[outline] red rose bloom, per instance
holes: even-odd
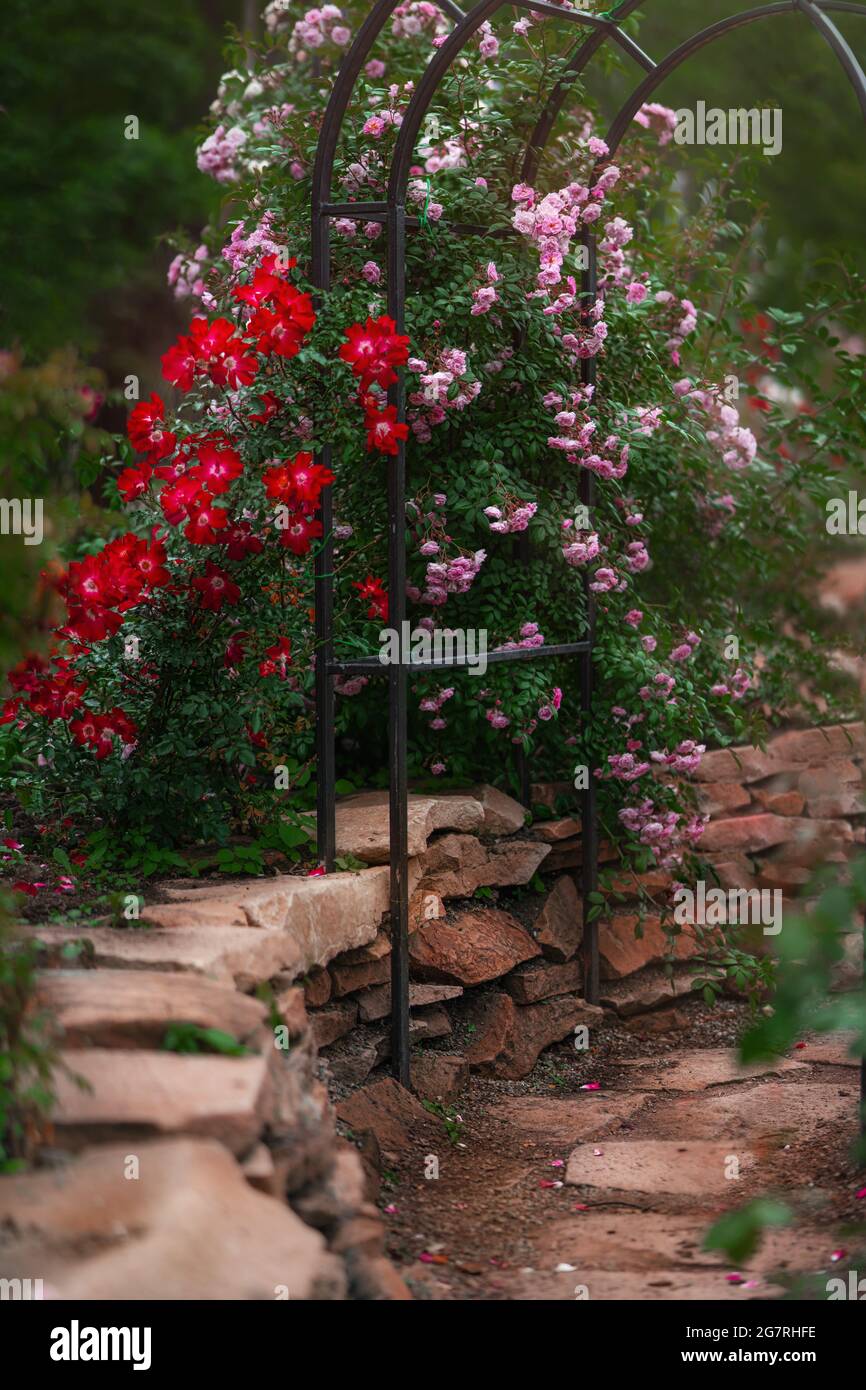
[[[200,592],[200,606],[211,611],[219,611],[225,602],[232,606],[236,605],[240,597],[240,589],[220,567],[208,560],[205,575],[192,579],[192,588]]]
[[[386,406],[382,411],[368,408],[365,415],[365,426],[367,434],[367,451],[374,449],[394,457],[398,454],[399,441],[405,441],[409,434],[408,426],[404,423],[398,423],[396,406]]]

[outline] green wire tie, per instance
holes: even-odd
[[[421,213],[419,217],[419,227],[427,231],[431,230],[428,217],[428,209],[431,198],[431,190],[432,182],[429,175],[426,180],[426,188],[424,205]]]

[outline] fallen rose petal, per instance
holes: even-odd
[[[848,1252],[843,1247],[832,1252],[830,1258],[832,1262],[836,1262],[845,1258]]]
[[[603,1156],[604,1152],[602,1149],[596,1148],[593,1151],[594,1156]]]
[[[36,885],[23,881],[12,884],[12,891],[30,896],[35,896],[37,891]]]
[[[855,1193],[855,1199],[861,1199],[866,1198],[866,1187],[863,1187]]]
[[[581,1086],[580,1089],[586,1091],[598,1091],[601,1087],[601,1083],[597,1082],[590,1082],[592,1083],[587,1083]]]
[[[549,1189],[560,1188],[564,1185],[560,1180],[554,1180],[542,1179],[539,1183],[539,1187],[543,1189]]]
[[[389,1203],[384,1209],[385,1214],[393,1215],[398,1213],[398,1207],[393,1203]]]
[[[565,1262],[556,1265],[554,1272],[559,1273],[564,1273],[566,1272],[571,1273],[576,1271],[577,1267]]]
[[[730,1273],[724,1277],[727,1283],[735,1285],[740,1285],[745,1282],[742,1275],[738,1273]]]
[[[575,1204],[571,1210],[578,1211],[588,1211],[592,1208],[587,1204]]]
[[[555,1159],[550,1162],[550,1166],[557,1168],[564,1166],[564,1160],[559,1159]]]

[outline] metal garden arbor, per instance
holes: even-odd
[[[843,12],[866,17],[866,6],[839,0],[781,0],[731,15],[697,32],[657,63],[619,25],[646,0],[626,0],[600,15],[537,0],[480,0],[465,13],[453,0],[437,0],[438,8],[455,23],[427,64],[404,115],[393,154],[386,199],[376,202],[349,202],[334,198],[332,176],[340,132],[360,75],[378,37],[401,0],[376,0],[345,56],[334,83],[320,133],[313,177],[312,210],[312,262],[314,283],[322,293],[329,289],[331,220],[354,215],[386,226],[388,311],[400,333],[405,332],[406,238],[421,222],[406,212],[406,195],[416,140],[441,81],[474,33],[504,8],[552,18],[575,29],[577,41],[566,62],[571,80],[580,75],[603,43],[614,43],[646,73],[615,118],[605,139],[613,157],[640,106],[694,53],[734,29],[780,15],[799,13],[824,37],[852,85],[866,121],[866,74],[828,13]],[[387,679],[390,781],[390,915],[392,942],[392,1067],[399,1082],[410,1085],[408,990],[407,719],[408,673],[405,664],[380,665],[378,653],[350,661],[335,661],[333,637],[333,500],[331,486],[322,493],[323,543],[316,560],[315,592],[318,795],[317,812],[319,853],[327,872],[335,867],[335,676],[363,674]],[[405,445],[402,441],[388,471],[388,552],[389,622],[400,632],[406,615]],[[598,838],[595,789],[592,780],[582,795],[584,935],[585,995],[597,1003],[599,986],[598,923],[588,923],[588,895],[596,890]],[[571,643],[489,653],[488,662],[574,656],[579,662],[582,715],[591,718],[593,677],[594,599],[585,576],[587,623],[582,639]],[[565,77],[554,86],[526,147],[523,164],[523,180],[533,183],[542,153],[567,99],[571,82]],[[593,301],[596,291],[596,238],[590,230],[584,232],[587,268],[582,273],[582,294]],[[402,377],[388,392],[401,422],[405,420],[405,387]],[[581,481],[581,501],[590,510],[594,500],[594,475],[585,469]],[[450,224],[450,233],[481,238],[494,235],[487,227]],[[413,663],[413,672],[460,665],[460,661]],[[595,358],[582,361],[582,381],[595,383]],[[321,463],[330,463],[330,447],[322,449]]]

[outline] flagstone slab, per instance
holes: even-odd
[[[812,1062],[857,1068],[861,1067],[861,1057],[851,1055],[849,1049],[858,1035],[855,1030],[826,1034],[806,1041],[805,1046],[796,1053],[798,1059],[806,1063]]]
[[[115,1137],[118,1130],[138,1137],[178,1134],[216,1138],[240,1156],[252,1148],[264,1124],[271,1096],[267,1056],[234,1057],[104,1049],[86,1049],[65,1051],[53,1079],[56,1100],[51,1115],[57,1145],[77,1149],[88,1143]]]
[[[720,1092],[674,1100],[653,1112],[653,1132],[657,1137],[690,1139],[719,1138],[734,1144],[745,1141],[763,1146],[775,1139],[777,1146],[818,1133],[856,1125],[857,1091],[853,1077],[851,1086],[841,1087],[825,1081],[791,1084],[780,1081],[768,1081],[732,1092]]]
[[[553,1097],[523,1096],[506,1098],[489,1110],[490,1117],[531,1138],[546,1149],[555,1147],[568,1148],[582,1140],[621,1129],[623,1123],[631,1120],[646,1104],[646,1097],[633,1093],[608,1094],[587,1092],[575,1097]]]
[[[692,1215],[610,1209],[582,1212],[544,1225],[535,1244],[534,1258],[539,1269],[553,1271],[559,1263],[571,1263],[586,1272],[600,1270],[645,1272],[674,1270],[687,1273],[690,1265],[698,1275],[705,1275],[710,1267],[733,1268],[723,1252],[702,1249],[703,1236],[714,1218],[709,1214],[703,1224]],[[798,1228],[767,1229],[754,1256],[736,1268],[738,1272],[769,1272],[821,1268],[828,1264],[833,1245],[826,1230]]]
[[[709,1049],[693,1052],[670,1053],[660,1058],[621,1061],[618,1065],[623,1069],[621,1080],[628,1087],[643,1090],[701,1091],[707,1088],[732,1083],[752,1080],[758,1077],[771,1075],[775,1076],[808,1070],[804,1063],[785,1058],[773,1062],[759,1063],[745,1068],[741,1066],[734,1051],[722,1049]]]
[[[61,1028],[64,1047],[160,1047],[170,1023],[185,1022],[225,1032],[246,1044],[262,1029],[268,1015],[264,1003],[223,985],[190,974],[140,970],[58,970],[39,973],[35,1008],[46,1011]]]
[[[582,1144],[573,1151],[568,1161],[565,1181],[570,1184],[619,1191],[704,1197],[732,1191],[732,1182],[726,1174],[732,1153],[738,1159],[740,1177],[744,1176],[756,1163],[755,1156],[748,1150],[732,1150],[730,1144],[716,1141],[641,1140],[607,1141],[597,1146]]]
[[[214,913],[242,912],[247,927],[287,933],[298,945],[303,973],[316,966],[324,966],[342,952],[365,946],[376,939],[380,926],[389,909],[389,869],[385,866],[356,872],[344,872],[312,877],[285,875],[233,884],[186,889],[187,898],[144,909],[141,920],[166,929],[187,927],[191,909],[202,917],[212,906]],[[412,866],[410,872],[410,892],[421,870]]]
[[[173,1139],[142,1142],[136,1146],[137,1176],[130,1178],[128,1143],[90,1149],[62,1167],[0,1179],[0,1224],[6,1233],[0,1247],[0,1277],[42,1277],[46,1298],[73,1300],[208,1300],[341,1299],[346,1293],[343,1262],[327,1252],[324,1238],[299,1219],[289,1206],[252,1189],[228,1149],[210,1139]]]
[[[338,857],[351,854],[369,864],[388,864],[390,859],[389,797],[387,791],[372,791],[337,800],[336,809],[336,853]],[[410,793],[408,799],[408,855],[414,858],[424,852],[432,835],[438,831],[447,830],[469,833],[481,830],[485,824],[485,810],[480,800],[470,795],[460,794],[438,797]]]
[[[304,973],[304,963],[298,943],[286,932],[252,932],[249,928],[189,926],[165,930],[138,928],[125,930],[104,927],[73,929],[39,926],[32,934],[45,944],[61,966],[68,964],[60,954],[64,947],[83,942],[91,943],[94,965],[111,968],[165,971],[186,971],[249,990],[282,971],[294,978]]]
[[[555,1301],[586,1302],[588,1306],[585,1316],[591,1317],[592,1304],[604,1301],[652,1302],[657,1301],[685,1301],[740,1302],[778,1297],[781,1290],[764,1282],[757,1288],[749,1289],[727,1283],[723,1271],[670,1271],[648,1270],[644,1272],[585,1270],[578,1269],[573,1272],[508,1272],[499,1280],[509,1299],[517,1301]],[[718,1349],[718,1343],[710,1342],[711,1348]]]

